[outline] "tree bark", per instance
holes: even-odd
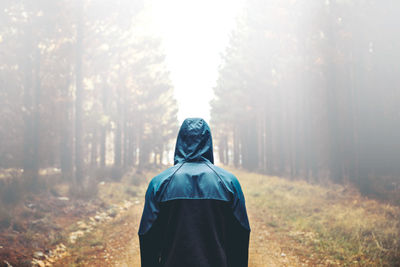
[[[82,183],[83,175],[83,162],[82,139],[82,135],[83,133],[82,128],[83,110],[82,106],[83,100],[83,79],[82,68],[83,46],[83,3],[78,1],[77,24],[76,47],[76,60],[75,64],[76,82],[76,88],[75,111],[75,182],[77,185]]]

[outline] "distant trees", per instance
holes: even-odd
[[[28,1],[6,1],[1,4],[0,14],[0,126],[0,168],[23,168],[27,177],[37,177],[40,168],[55,167],[61,169],[64,178],[80,184],[84,178],[89,165],[93,167],[111,165],[121,169],[134,166],[147,167],[149,163],[160,164],[169,147],[169,142],[177,127],[177,106],[159,40],[139,33],[136,19],[143,9],[142,1],[54,1],[46,0],[39,3]]]
[[[366,193],[387,194],[394,196],[399,193],[400,127],[400,89],[400,52],[396,50],[400,43],[400,36],[396,33],[400,23],[394,10],[399,10],[400,5],[396,2],[385,3],[378,1],[316,1],[308,3],[292,1],[270,1],[252,0],[247,2],[245,15],[240,18],[237,29],[233,32],[229,46],[224,55],[212,105],[212,125],[221,131],[217,133],[220,158],[223,163],[236,165],[270,174],[316,181],[327,178],[340,183],[348,181],[355,183]]]

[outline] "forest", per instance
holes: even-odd
[[[1,126],[1,168],[21,170],[26,179],[37,180],[40,169],[53,168],[59,169],[63,177],[78,186],[73,190],[82,189],[81,185],[90,177],[89,170],[111,166],[113,174],[120,177],[123,170],[133,166],[148,167],[151,153],[154,164],[161,164],[164,152],[172,149],[168,141],[172,139],[178,126],[177,107],[159,39],[140,33],[135,28],[135,19],[141,8],[139,1],[101,2],[42,1],[39,5],[30,1],[21,2],[7,1],[2,3],[1,44]]]
[[[284,0],[244,0],[221,56],[211,102],[203,108],[209,111],[216,163],[237,174],[243,186],[252,227],[249,266],[398,266],[400,262],[400,115],[400,21],[398,14],[400,2],[371,0],[328,0],[308,1]],[[140,266],[137,231],[147,184],[158,172],[172,165],[176,139],[181,120],[180,108],[163,39],[151,30],[148,13],[157,0],[79,0],[75,1],[59,0],[1,0],[0,9],[0,266]]]
[[[249,1],[247,12],[239,22],[223,58],[212,104],[212,122],[218,132],[219,157],[224,164],[231,164],[267,174],[324,183],[327,179],[335,183],[353,183],[365,194],[400,202],[400,171],[398,163],[400,156],[400,118],[398,104],[400,97],[399,83],[400,39],[398,32],[400,20],[396,19],[396,12],[400,7],[396,1],[389,1],[384,4],[377,1],[328,1],[305,3],[294,1]]]

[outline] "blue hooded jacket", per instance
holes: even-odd
[[[240,267],[247,266],[248,258],[248,249],[250,229],[245,204],[245,200],[239,183],[236,177],[227,171],[214,165],[211,132],[209,126],[203,119],[191,118],[184,121],[179,131],[175,148],[174,165],[152,179],[148,187],[145,198],[145,204],[139,230],[139,235],[142,267],[158,266],[167,267]]]

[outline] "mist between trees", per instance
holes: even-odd
[[[288,258],[307,266],[347,265],[399,265],[400,146],[400,1],[358,0],[247,0],[222,57],[211,106],[211,127],[217,164],[233,165],[244,190],[253,232],[250,259],[255,266],[267,266],[270,259],[288,266]],[[178,127],[178,109],[161,39],[146,30],[146,0],[0,0],[0,265],[29,266],[41,263],[56,251],[80,266],[90,258],[108,265],[112,255],[116,261],[128,250],[134,258],[128,265],[139,264],[139,244],[131,236],[136,235],[147,181],[171,163]],[[360,196],[358,191],[384,201],[371,200]],[[196,73],[197,78],[208,80],[205,73]]]
[[[328,180],[338,183],[353,183],[365,193],[399,202],[400,178],[400,109],[400,51],[400,20],[396,18],[400,5],[398,1],[335,0],[315,1],[272,1],[248,0],[231,36],[229,46],[223,54],[214,99],[211,104],[211,125],[220,162],[273,175],[324,183]],[[79,186],[93,170],[112,166],[115,177],[132,166],[141,169],[172,160],[166,157],[173,148],[178,127],[176,103],[160,40],[144,32],[141,25],[144,6],[143,1],[18,1],[2,0],[0,8],[0,168],[21,170],[34,185],[40,169],[55,168],[60,169],[63,179]]]
[[[212,103],[212,128],[217,136],[220,160],[224,163],[259,171],[268,174],[323,183],[328,180],[338,183],[354,183],[364,193],[398,201],[400,200],[400,111],[399,107],[400,95],[400,21],[397,14],[400,9],[400,1],[267,1],[255,0],[246,2],[244,15],[239,19],[237,28],[232,34],[229,46],[224,55],[215,92],[216,96]]]
[[[112,165],[116,176],[129,167],[136,166],[140,169],[147,168],[151,159],[155,163],[163,163],[163,156],[171,147],[168,141],[175,136],[178,127],[177,114],[177,104],[173,96],[172,86],[161,47],[161,40],[143,33],[138,22],[144,4],[140,1],[46,1],[2,1],[0,9],[0,84],[0,167],[22,169],[27,179],[36,180],[40,169],[59,167],[64,178],[76,185],[76,191],[93,169]]]

